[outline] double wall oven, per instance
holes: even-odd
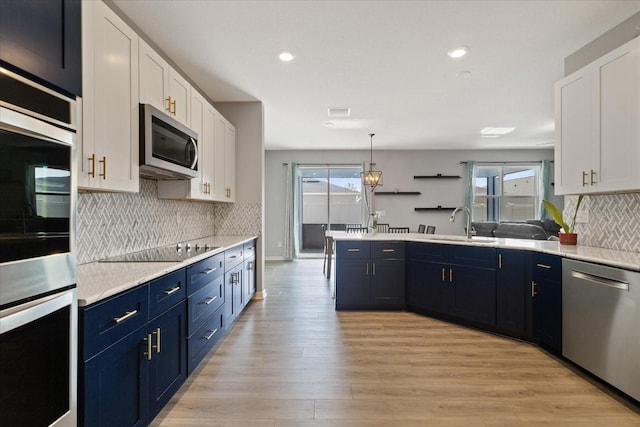
[[[76,100],[57,93],[0,67],[0,247],[0,426],[76,426],[77,316],[74,242],[75,228],[76,181],[74,173],[77,120]]]

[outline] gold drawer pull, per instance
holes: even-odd
[[[113,318],[116,324],[123,322],[123,321],[128,319],[135,315],[138,311],[139,310],[133,310],[131,311],[125,312],[125,314],[119,317],[117,317]]]
[[[551,269],[552,267],[548,265],[538,263],[537,266],[538,267],[546,269]]]
[[[91,163],[91,170],[87,173],[93,178],[95,178],[95,153],[90,157],[88,159]]]
[[[210,297],[203,301],[204,303],[204,304],[208,305],[210,304],[217,299],[217,296],[212,296],[214,297]]]
[[[151,333],[154,335],[156,335],[156,345],[154,346],[151,347],[154,348],[155,348],[157,353],[160,353],[161,349],[160,344],[160,338],[161,332],[160,328],[157,328],[155,332]]]
[[[531,296],[534,297],[535,297],[536,294],[537,296],[537,292],[535,290],[536,284],[533,280],[531,283]]]
[[[215,329],[212,331],[210,331],[210,334],[204,337],[204,339],[209,340],[215,335],[218,330],[219,329]]]
[[[382,252],[395,252],[395,249],[383,249]]]
[[[103,156],[103,160],[99,160],[99,163],[103,163],[103,173],[99,174],[105,181],[107,177],[107,171],[106,173],[107,167],[107,165],[106,156]]]
[[[499,255],[498,258],[498,262],[499,260],[498,265],[499,263],[498,268],[501,269],[502,269],[502,254],[497,254]]]
[[[446,276],[445,269],[443,266],[442,271],[442,281],[445,281],[446,280]]]
[[[169,289],[165,290],[164,293],[164,294],[168,296],[173,294],[181,289],[181,286],[176,286],[176,287]]]
[[[361,249],[354,248],[350,248],[346,251],[351,252],[359,252],[360,250]]]
[[[147,344],[147,349],[144,353],[149,361],[152,359],[152,351],[151,334],[148,334],[146,338],[144,338],[144,342],[145,340]]]

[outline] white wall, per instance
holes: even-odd
[[[472,160],[481,161],[526,161],[553,160],[553,150],[441,150],[437,151],[417,150],[392,151],[374,150],[374,161],[379,169],[383,171],[384,187],[377,191],[418,191],[422,194],[418,196],[376,196],[374,202],[374,210],[384,210],[386,215],[378,221],[382,223],[388,223],[394,226],[407,226],[414,230],[421,224],[436,225],[436,233],[462,235],[465,220],[461,217],[454,223],[449,222],[449,212],[415,212],[414,207],[430,207],[440,205],[444,207],[452,207],[464,205],[465,189],[465,167],[460,161]],[[264,240],[266,258],[277,259],[283,257],[283,249],[277,244],[284,239],[285,184],[286,167],[282,163],[291,162],[311,164],[330,164],[361,163],[369,160],[369,151],[306,151],[270,150],[266,152],[265,165],[265,217]],[[439,173],[446,175],[461,175],[463,179],[451,180],[414,180],[413,175],[433,175]],[[562,207],[562,198],[551,200]]]

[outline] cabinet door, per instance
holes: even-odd
[[[588,69],[583,69],[562,80],[555,85],[555,132],[556,136],[555,159],[555,194],[577,194],[591,191],[592,173],[597,173],[599,169],[598,162],[598,125],[595,119],[597,115],[596,103],[594,98],[597,94],[593,82],[593,76]]]
[[[409,263],[408,277],[410,285],[410,291],[409,304],[415,307],[437,313],[446,313],[448,309],[447,304],[448,281],[446,281],[449,267],[445,264],[413,259]]]
[[[370,301],[370,280],[371,268],[369,259],[356,258],[346,259],[342,259],[338,257],[336,260],[336,309],[368,308]]]
[[[139,91],[140,103],[148,104],[152,105],[156,108],[169,114],[171,106],[169,100],[169,92],[168,88],[170,67],[168,63],[145,42],[140,38],[139,66],[140,80]]]
[[[244,306],[248,304],[254,296],[256,288],[256,279],[255,258],[252,257],[244,261],[245,270],[243,278]]]
[[[186,302],[182,301],[171,309],[149,323],[147,339],[151,339],[152,344],[150,361],[148,359],[149,379],[149,412],[152,420],[184,382],[187,376],[186,327],[187,322],[186,311]]]
[[[235,172],[236,166],[235,145],[235,128],[227,121],[225,129],[225,173],[226,201],[231,202],[235,202]]]
[[[98,355],[85,363],[79,394],[81,396],[79,425],[107,427],[118,426],[144,426],[148,424],[149,417],[148,408],[148,391],[149,387],[148,362],[146,353],[146,326],[132,333],[114,344]]]
[[[525,265],[526,251],[504,250],[500,249],[498,252],[498,265],[496,282],[497,288],[496,309],[496,326],[501,332],[518,337],[523,337],[525,334],[525,294],[526,282]]]
[[[379,259],[371,261],[371,266],[370,303],[372,307],[401,308],[405,307],[405,263],[404,259]]]
[[[225,329],[229,327],[235,319],[242,308],[241,302],[242,300],[241,288],[242,278],[242,273],[243,265],[241,264],[230,270],[225,273],[224,300],[223,320]]]
[[[83,104],[82,142],[78,155],[79,172],[78,183],[81,188],[115,191],[137,192],[139,188],[139,165],[138,48],[138,35],[102,2],[83,2],[83,91],[84,95]]]
[[[597,185],[598,191],[615,191],[636,190],[640,189],[640,133],[640,39],[635,39],[604,57],[598,62],[597,73],[600,91],[600,174]]]
[[[0,16],[0,61],[27,72],[41,83],[53,88],[78,96],[82,95],[81,17],[81,0],[2,0]]]
[[[560,353],[562,348],[562,275],[561,258],[556,256],[536,253],[532,257],[532,279],[530,287],[532,314],[532,331],[534,340],[556,352]]]
[[[171,115],[178,121],[187,126],[189,125],[190,111],[189,107],[190,101],[191,86],[185,78],[172,68],[169,68],[169,80],[168,87],[169,95],[171,98]]]
[[[460,265],[451,265],[449,269],[449,313],[461,319],[483,324],[491,327],[495,327],[496,321],[496,281],[495,269],[462,266]]]
[[[225,164],[226,159],[225,154],[225,143],[226,121],[222,115],[216,111],[215,113],[214,138],[214,183],[213,188],[214,192],[213,197],[215,201],[226,201]]]

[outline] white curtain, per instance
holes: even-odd
[[[549,172],[550,166],[550,161],[546,160],[542,160],[540,168],[540,177],[538,181],[539,186],[538,188],[539,202],[538,207],[537,218],[541,220],[545,218],[545,209],[542,200],[548,200],[550,193],[551,195],[550,186]]]
[[[477,165],[477,161],[467,161],[466,165],[467,173],[466,179],[467,179],[466,191],[465,204],[473,215],[473,205],[475,186],[475,176]]]
[[[283,250],[283,257],[287,260],[292,260],[294,256],[294,228],[295,224],[294,217],[294,172],[297,168],[291,162],[283,164],[286,166],[285,189],[285,204]]]

